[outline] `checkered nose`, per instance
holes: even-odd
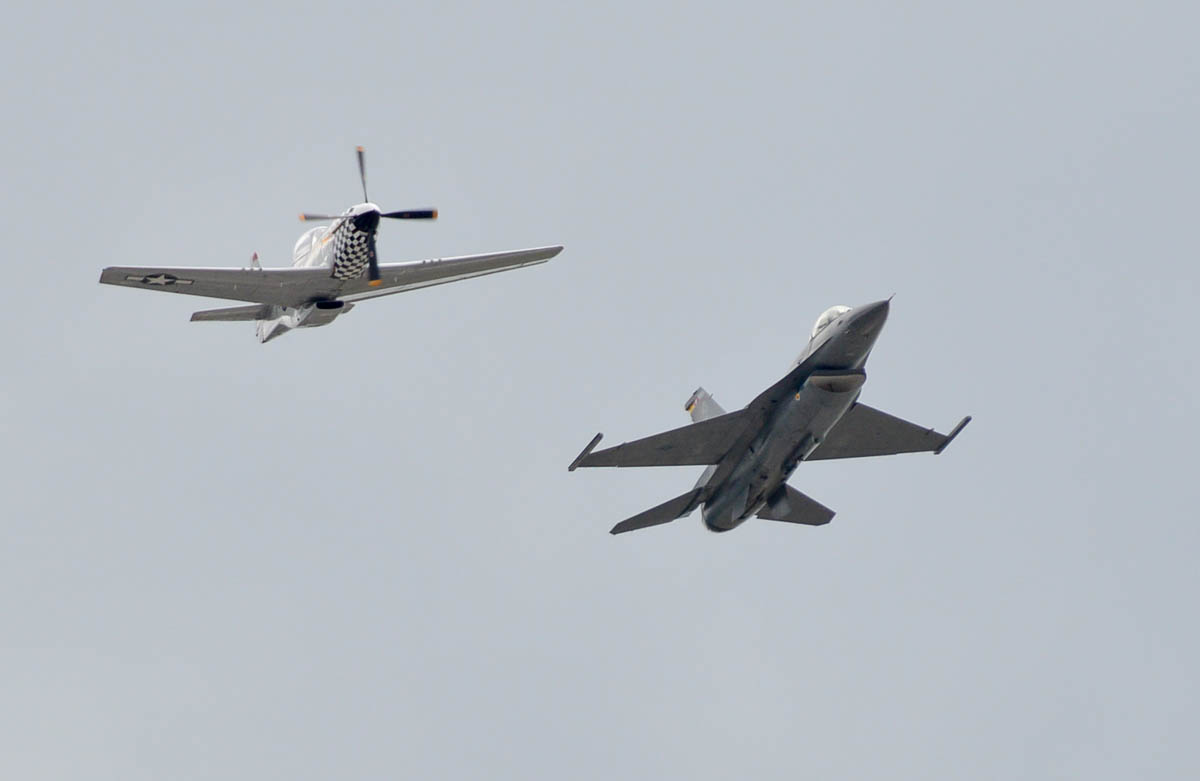
[[[381,216],[379,211],[373,210],[357,215],[351,219],[356,229],[369,234],[373,234],[377,230]]]

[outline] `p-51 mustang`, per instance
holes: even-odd
[[[101,272],[100,283],[248,302],[252,305],[194,312],[191,321],[257,321],[257,337],[264,343],[295,328],[325,326],[364,300],[547,262],[562,251],[562,245],[394,264],[379,264],[376,251],[376,232],[381,219],[424,220],[437,219],[436,209],[384,212],[367,198],[363,148],[356,149],[364,200],[339,215],[302,214],[301,220],[332,221],[329,225],[315,227],[302,234],[294,246],[291,268],[258,268],[256,253],[250,268],[108,267]]]
[[[968,415],[947,436],[890,415],[856,401],[866,377],[863,367],[889,312],[888,300],[851,308],[842,306],[829,309],[818,319],[807,347],[786,375],[738,412],[726,413],[702,387],[695,392],[685,406],[694,424],[592,453],[602,436],[597,434],[568,468],[609,466],[628,467],[675,465],[708,465],[691,491],[619,523],[610,532],[617,534],[673,521],[701,507],[705,527],[716,532],[731,530],[750,517],[808,525],[826,525],[836,513],[785,483],[801,461],[850,458],[925,451],[941,453],[971,419]]]

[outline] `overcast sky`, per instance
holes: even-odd
[[[1182,778],[1200,775],[1197,598],[1197,222],[1200,187],[1200,14],[1194,3],[1090,2],[745,4],[296,4],[31,4],[8,10],[0,38],[4,255],[0,572],[0,777],[17,779],[636,778]],[[753,521],[724,536],[704,532],[698,518],[614,538],[612,524],[688,489],[700,468],[565,471],[596,430],[612,444],[686,423],[682,405],[698,384],[735,410],[784,373],[823,309],[895,295],[890,318],[869,363],[863,401],[944,432],[966,413],[976,419],[946,453],[803,465],[790,482],[839,513],[822,529]],[[371,198],[387,210],[438,206],[438,223],[383,225],[379,252],[388,262],[561,243],[567,250],[547,265],[366,303],[332,325],[259,345],[251,323],[188,323],[189,313],[221,302],[98,286],[104,265],[242,266],[256,250],[267,266],[287,264],[301,211],[339,210],[359,200],[354,145],[366,145]]]

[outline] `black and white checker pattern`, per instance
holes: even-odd
[[[348,222],[337,230],[334,239],[334,258],[332,275],[334,279],[345,280],[355,279],[361,276],[369,261],[371,234],[357,229],[353,224]]]

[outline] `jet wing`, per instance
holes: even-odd
[[[237,300],[262,304],[275,304],[283,306],[299,306],[315,300],[335,297],[341,285],[340,281],[332,278],[327,268],[286,268],[264,269],[162,267],[108,267],[101,272],[100,283],[190,295]]]
[[[746,431],[755,419],[742,410],[595,452],[589,451],[600,440],[598,435],[571,466],[571,470],[579,466],[590,467],[633,467],[717,464]]]
[[[351,281],[337,297],[342,300],[353,302],[461,280],[544,263],[562,252],[563,246],[544,247],[494,253],[380,265],[380,285],[370,287],[364,278]]]
[[[940,453],[971,419],[968,415],[947,435],[914,424],[860,403],[855,403],[832,428],[823,442],[807,457],[808,461],[828,459],[855,458],[914,452],[929,452]]]

